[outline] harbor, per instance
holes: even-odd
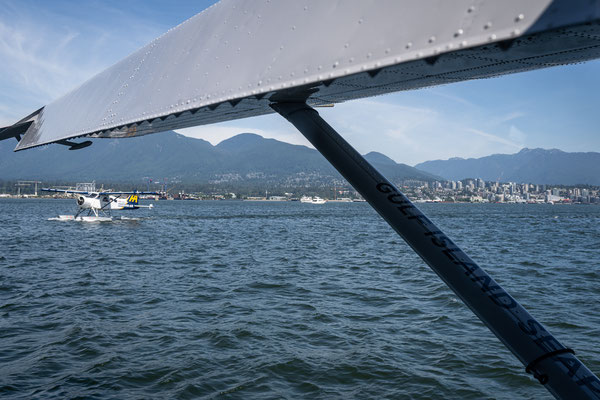
[[[418,203],[464,203],[549,204],[592,204],[600,205],[600,187],[589,185],[579,185],[573,186],[507,182],[490,182],[478,178],[455,181],[444,181],[422,182],[417,181],[399,182],[398,185],[411,201]],[[360,202],[365,200],[355,190],[348,188],[335,188],[328,189],[318,188],[310,190],[321,194],[308,195],[301,193],[285,192],[286,188],[271,190],[272,195],[267,190],[263,196],[250,195],[241,191],[215,191],[211,193],[178,191],[174,185],[174,189],[159,191],[157,195],[143,197],[150,200],[233,200],[278,202],[285,201],[298,201],[303,203],[320,204],[327,202]],[[18,181],[12,188],[11,193],[0,193],[0,198],[70,197],[67,195],[49,194],[38,191],[38,184],[41,189],[42,181]],[[75,190],[92,185],[92,183],[79,183],[72,186],[61,186],[61,188],[71,188]]]

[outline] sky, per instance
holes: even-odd
[[[347,102],[328,108],[319,108],[319,113],[362,154],[374,151],[381,152],[398,162],[414,165],[427,160],[479,157],[497,153],[515,153],[524,148],[556,148],[566,151],[600,151],[599,121],[600,87],[600,60],[576,65],[564,66],[489,79],[465,82]],[[7,126],[62,95],[213,3],[202,0],[78,0],[0,0],[0,126]],[[278,114],[263,116],[180,130],[181,134],[207,140],[214,144],[242,132],[251,132],[295,144],[309,145],[299,132]]]

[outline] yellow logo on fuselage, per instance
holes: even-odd
[[[137,203],[138,201],[138,196],[136,195],[130,195],[128,199],[128,203]]]

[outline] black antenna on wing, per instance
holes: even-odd
[[[66,140],[61,140],[57,142],[55,142],[62,145],[69,146],[69,150],[78,150],[89,146],[93,144],[93,142],[88,140],[83,142],[78,143]]]

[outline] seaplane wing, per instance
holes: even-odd
[[[112,191],[100,191],[102,192],[97,192],[101,195],[112,195],[116,196],[127,195],[157,195],[160,193],[156,192],[133,191],[120,192]]]
[[[306,101],[310,105],[327,104],[388,93],[589,60],[600,56],[600,0],[594,0],[459,0],[449,1],[431,0],[411,1],[387,0],[305,1],[285,0],[254,2],[223,0],[176,27],[65,95],[9,127],[0,128],[0,139],[16,137],[19,141],[16,151],[51,143],[70,145],[72,150],[85,147],[92,142],[73,143],[70,139],[81,137],[127,137],[271,113],[270,102]]]
[[[158,195],[158,192],[131,191],[120,192],[112,191],[100,191],[96,192],[73,190],[65,189],[45,188],[41,188],[42,191],[62,193],[80,194],[87,195],[99,195],[97,196],[106,195],[116,196],[129,195]]]
[[[87,191],[71,190],[62,189],[46,188],[42,188],[41,190],[43,191],[59,193],[63,193],[78,194],[87,195],[98,194],[91,192]]]

